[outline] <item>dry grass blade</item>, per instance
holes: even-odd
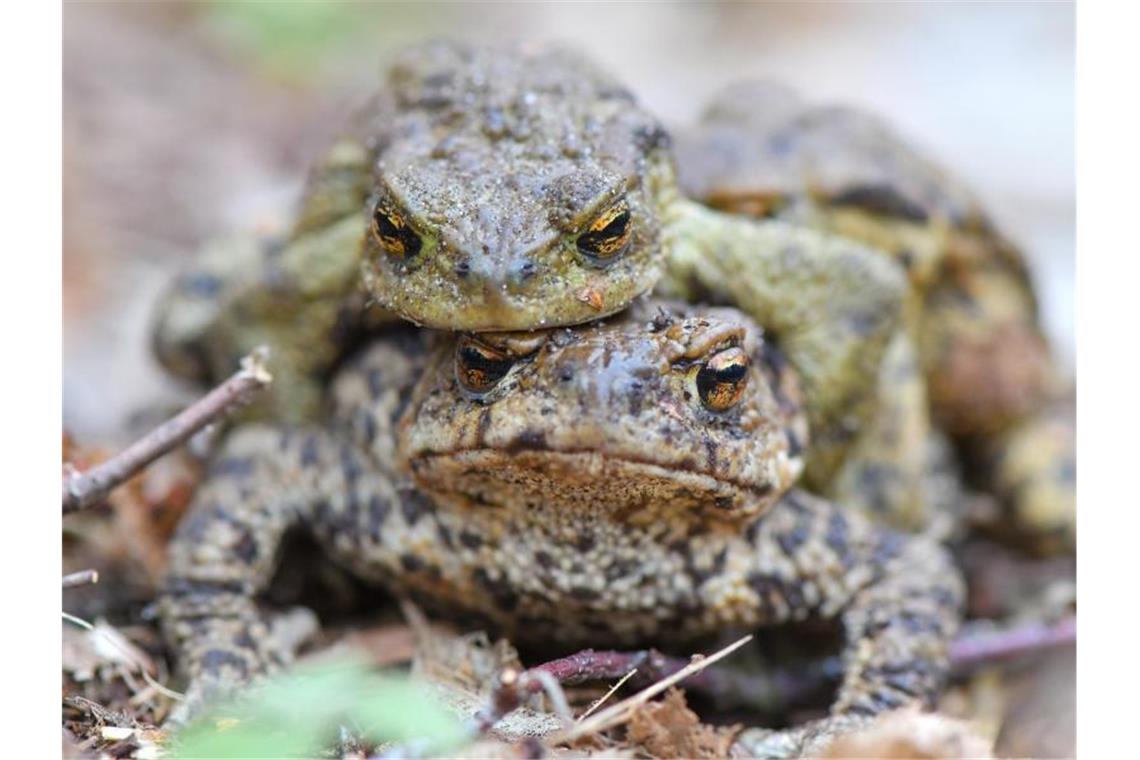
[[[586,719],[605,703],[624,683],[637,673],[637,669],[632,669],[618,681],[600,698],[593,703],[577,720],[579,724]]]
[[[672,675],[658,681],[634,695],[557,734],[548,737],[547,742],[552,745],[569,742],[587,735],[605,730],[628,720],[636,708],[675,684],[719,661],[752,640],[753,635],[748,635],[706,657],[697,657],[687,666]]]

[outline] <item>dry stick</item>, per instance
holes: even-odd
[[[241,360],[241,369],[227,380],[179,414],[161,425],[109,460],[82,472],[71,470],[64,478],[62,504],[64,515],[102,502],[110,491],[154,461],[183,443],[197,432],[237,405],[246,402],[255,393],[270,383],[272,378],[265,365],[267,350],[259,348]]]
[[[654,680],[677,671],[688,663],[684,659],[667,657],[655,649],[628,652],[605,650],[585,649],[565,657],[543,663],[531,669],[548,672],[565,685],[572,685],[588,681],[617,678],[627,674],[632,670],[638,670],[644,679]]]
[[[760,673],[746,673],[709,669],[693,675],[687,682],[690,688],[718,697],[772,711],[802,701],[841,676],[841,660],[831,657],[794,668],[780,668]],[[997,631],[968,630],[957,637],[951,645],[951,666],[954,673],[963,674],[979,666],[1073,644],[1076,639],[1076,618],[1067,618],[1051,625],[1034,623]],[[636,668],[638,680],[662,678],[682,670],[688,663],[682,658],[667,656],[653,649],[627,652],[586,650],[538,665],[531,669],[548,673],[566,685],[627,676]]]
[[[951,645],[951,662],[955,671],[967,671],[977,666],[1043,651],[1049,649],[1074,644],[1076,640],[1076,617],[1069,617],[1052,624],[1036,623],[1025,624],[1005,630],[987,631],[974,630],[958,637]]]
[[[696,655],[687,665],[629,698],[591,717],[584,716],[575,724],[566,719],[569,714],[569,708],[561,691],[560,678],[556,670],[540,667],[521,672],[513,668],[507,668],[500,673],[487,704],[474,716],[473,732],[475,736],[487,733],[505,716],[520,706],[524,694],[544,691],[559,708],[558,713],[565,713],[564,720],[568,725],[545,739],[549,745],[570,741],[586,733],[598,731],[626,720],[628,716],[624,714],[677,682],[702,671],[710,665],[741,647],[753,638],[749,635],[707,657]],[[405,756],[400,752],[384,754],[384,758]],[[603,653],[620,658],[622,653]],[[625,678],[634,674],[630,671]],[[561,676],[568,676],[564,670]],[[596,709],[600,702],[590,709]]]
[[[556,715],[567,725],[572,722],[572,714],[567,700],[556,677],[547,672],[538,670],[521,671],[508,667],[499,674],[486,705],[474,715],[473,735],[481,735],[487,733],[503,718],[521,705],[524,694],[545,692],[553,707]]]
[[[97,583],[99,578],[97,570],[91,569],[87,569],[63,576],[62,581],[62,588],[65,589],[91,584]]]
[[[646,688],[632,696],[547,739],[550,745],[569,742],[586,735],[602,731],[628,720],[634,710],[668,688],[689,676],[699,672],[735,651],[753,639],[753,635],[748,635],[707,657],[694,657],[688,666]]]
[[[832,675],[828,668],[838,674],[838,663],[826,659],[796,668],[781,668],[760,672],[741,672],[711,668],[692,675],[687,681],[687,687],[737,705],[748,705],[762,710],[775,711],[791,703],[801,702],[827,685]],[[627,652],[586,649],[568,656],[537,665],[532,669],[549,673],[566,685],[630,676],[631,671],[636,671],[635,683],[647,684],[680,671],[690,662],[682,658],[665,655],[654,649]]]

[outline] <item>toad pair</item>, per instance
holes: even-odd
[[[790,753],[867,715],[936,694],[961,601],[962,584],[946,553],[933,542],[880,527],[861,511],[796,488],[801,472],[810,491],[876,507],[895,522],[922,522],[941,489],[932,488],[923,368],[935,373],[914,327],[931,308],[896,259],[833,233],[833,204],[793,217],[759,220],[718,212],[684,199],[675,187],[669,137],[620,85],[575,55],[434,44],[410,50],[393,65],[385,87],[314,170],[293,231],[279,244],[232,240],[177,284],[160,320],[156,343],[168,366],[203,377],[221,374],[252,345],[268,341],[276,353],[277,390],[261,413],[276,424],[249,425],[231,434],[172,544],[162,619],[200,700],[290,659],[256,609],[285,529],[303,525],[355,573],[422,600],[430,609],[474,620],[521,640],[532,636],[572,646],[662,642],[816,616],[841,619],[846,633],[846,675],[830,719],[783,733],[747,732],[741,742],[746,751]],[[848,193],[865,229],[898,231],[890,205]],[[738,306],[742,312],[638,299],[657,282],[659,293]],[[925,257],[955,248],[926,230],[906,228],[897,240],[921,239]],[[328,382],[320,380],[363,332],[366,346]],[[948,235],[957,219],[932,202],[925,222]],[[435,334],[391,322],[393,315],[466,334]],[[740,134],[759,139],[767,123],[758,118]],[[922,256],[888,247],[898,260]]]

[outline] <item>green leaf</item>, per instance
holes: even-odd
[[[176,735],[172,755],[177,758],[239,758],[309,757],[334,740],[339,726],[348,725],[370,741],[416,742],[428,752],[446,750],[462,743],[466,735],[462,725],[433,698],[425,686],[406,677],[377,674],[360,660],[345,659],[295,668],[268,681],[241,698],[214,707]]]

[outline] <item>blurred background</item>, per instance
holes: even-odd
[[[814,100],[848,103],[874,111],[974,187],[1004,231],[1024,246],[1041,294],[1044,321],[1061,357],[1071,367],[1074,354],[1074,6],[1042,3],[778,4],[711,3],[651,6],[642,4],[468,5],[232,2],[88,3],[64,6],[64,427],[81,439],[109,442],[123,439],[133,412],[183,398],[148,355],[149,315],[163,285],[206,238],[241,228],[282,226],[298,193],[308,162],[376,85],[387,61],[403,46],[437,35],[484,40],[556,40],[576,45],[614,71],[649,107],[673,125],[693,120],[712,92],[733,79],[759,77],[784,81]]]

